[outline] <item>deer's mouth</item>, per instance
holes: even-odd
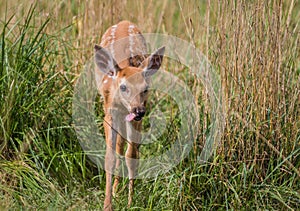
[[[135,121],[139,121],[142,120],[143,116],[135,114],[136,113],[128,113],[130,114],[126,115],[125,120],[129,122],[135,120]]]
[[[143,106],[138,106],[140,107],[135,107],[132,109],[131,110],[129,114],[127,116],[126,114],[125,120],[131,122],[129,121],[136,120],[134,121],[139,121],[144,117],[145,113],[145,107]]]

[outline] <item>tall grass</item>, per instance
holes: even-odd
[[[21,1],[13,0],[1,4],[0,69],[0,150],[1,154],[0,167],[0,209],[21,209],[101,209],[104,196],[104,172],[100,170],[86,157],[79,144],[72,125],[71,108],[74,84],[86,61],[92,57],[93,45],[98,42],[106,28],[122,19],[128,19],[136,23],[143,32],[157,32],[171,34],[194,43],[208,58],[221,77],[227,117],[225,131],[216,153],[209,162],[200,165],[196,161],[201,152],[210,123],[209,102],[204,90],[199,92],[200,82],[194,81],[187,69],[179,65],[168,65],[168,70],[187,82],[199,100],[198,106],[201,124],[200,135],[195,142],[194,149],[190,156],[169,172],[154,179],[138,180],[132,209],[163,210],[234,209],[287,209],[296,210],[300,208],[300,143],[299,97],[300,75],[300,45],[299,14],[300,5],[298,1],[212,1],[130,1],[64,1],[42,2],[29,6]],[[123,179],[118,196],[114,200],[114,207],[118,210],[123,210],[127,203],[126,179]],[[177,132],[180,122],[172,121],[169,126],[171,131]],[[163,147],[171,141],[166,133],[162,142],[157,145]],[[142,149],[146,156],[151,149],[151,145]],[[166,107],[174,105],[166,100]]]

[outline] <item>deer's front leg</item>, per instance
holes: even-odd
[[[139,163],[138,160],[139,155],[138,148],[139,144],[141,140],[141,133],[140,135],[141,127],[141,122],[130,122],[132,123],[127,123],[128,137],[128,141],[129,141],[125,156],[127,168],[128,168],[129,180],[129,192],[128,203],[128,207],[131,205],[134,192],[134,179],[137,175],[137,171]]]
[[[119,134],[117,136],[116,151],[119,156],[123,156],[124,154],[124,145],[125,141],[123,137]],[[118,175],[116,176],[115,177],[113,187],[113,196],[116,196],[118,186],[120,178],[120,176]],[[116,170],[119,171],[119,169],[121,162],[120,158],[117,158],[116,161]]]
[[[106,187],[104,205],[104,210],[109,211],[113,210],[112,207],[112,175],[115,169],[116,158],[115,154],[116,148],[116,138],[117,134],[115,130],[111,127],[113,127],[112,123],[111,118],[105,118],[104,126],[106,139],[106,150],[105,161],[106,181]]]

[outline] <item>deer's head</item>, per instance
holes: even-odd
[[[145,114],[146,109],[145,108],[147,99],[151,76],[155,74],[161,66],[165,49],[165,47],[161,47],[144,60],[139,67],[134,67],[128,66],[122,69],[119,66],[110,53],[110,52],[100,46],[96,45],[95,48],[95,62],[98,68],[107,75],[105,82],[106,84],[102,86],[103,92],[107,101],[109,105],[114,106],[120,105],[125,109],[127,113],[126,117],[126,121],[133,121],[131,120],[140,121]]]

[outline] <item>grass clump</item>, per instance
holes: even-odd
[[[61,66],[61,55],[66,53],[61,49],[65,44],[57,37],[46,33],[45,29],[49,21],[49,18],[39,25],[35,23],[34,18],[36,14],[35,7],[31,7],[24,19],[13,22],[14,16],[9,17],[2,24],[0,45],[1,49],[0,78],[1,101],[0,99],[1,114],[0,123],[1,127],[0,134],[0,149],[1,155],[0,166],[1,191],[3,206],[13,208],[24,207],[38,209],[44,209],[50,206],[59,206],[66,203],[63,193],[64,188],[73,190],[64,186],[71,186],[89,177],[85,167],[85,157],[82,152],[71,124],[69,99],[72,95],[72,82],[68,80],[63,72],[58,71]]]

